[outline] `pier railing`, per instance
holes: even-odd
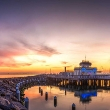
[[[72,80],[85,79],[110,79],[110,75],[104,75],[106,74],[100,75],[67,75],[69,76],[61,75],[54,75],[50,74],[47,76],[51,78],[55,78],[60,79],[58,78],[63,79],[68,79]]]

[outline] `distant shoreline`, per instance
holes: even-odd
[[[31,74],[0,74],[0,78],[10,78],[21,77],[34,76],[36,75],[34,74],[35,75]]]

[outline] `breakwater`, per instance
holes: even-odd
[[[38,75],[36,76],[21,77],[17,78],[1,78],[0,81],[0,110],[26,110],[29,108],[26,108],[25,101],[26,101],[24,97],[24,90],[30,86],[32,86],[36,84],[42,84],[46,83],[46,79],[45,76],[41,75]]]

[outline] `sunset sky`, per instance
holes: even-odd
[[[0,72],[6,72],[10,73],[12,72],[16,73],[17,72],[40,73],[50,72],[50,67],[52,72],[57,72],[64,71],[64,66],[67,66],[67,70],[73,71],[74,67],[79,66],[79,62],[85,59],[85,54],[88,61],[92,62],[92,66],[96,67],[100,70],[107,72],[110,70],[110,2],[103,0],[90,0],[82,1],[78,2],[78,0],[74,1],[64,0],[0,0]]]

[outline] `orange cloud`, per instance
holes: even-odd
[[[26,52],[21,50],[22,51],[18,50],[14,50],[6,49],[1,50],[3,49],[0,49],[0,57],[10,57],[15,56],[22,55],[26,54]]]
[[[33,64],[29,63],[23,63],[11,62],[0,62],[0,67],[14,67],[12,68],[18,67],[16,68],[26,66],[31,66]]]

